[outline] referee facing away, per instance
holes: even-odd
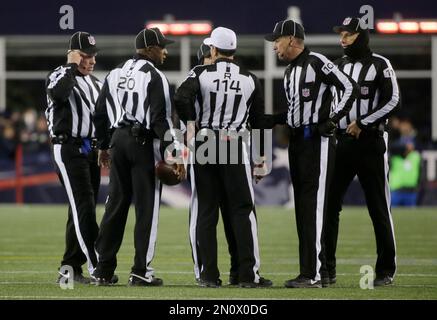
[[[285,72],[284,83],[285,92],[288,102],[288,113],[283,117],[290,129],[289,157],[290,174],[294,189],[296,221],[299,241],[300,274],[296,278],[285,282],[285,287],[296,288],[322,287],[321,278],[321,269],[323,257],[322,236],[323,224],[326,205],[326,197],[333,168],[333,153],[335,149],[334,129],[339,120],[349,111],[356,96],[357,91],[353,82],[330,61],[323,55],[310,51],[304,44],[304,29],[302,25],[291,20],[277,22],[272,33],[265,36],[265,40],[274,42],[274,49],[279,59],[290,63]],[[331,109],[332,95],[331,90],[332,86],[344,92],[342,98],[332,111]]]
[[[68,265],[72,267],[74,272],[74,281],[89,284],[90,280],[82,275],[82,264],[87,262],[89,273],[92,274],[97,263],[94,244],[98,231],[98,226],[96,222],[95,205],[97,199],[100,182],[100,169],[97,164],[97,154],[92,145],[92,140],[95,136],[95,131],[92,119],[101,84],[92,74],[96,62],[95,57],[98,50],[93,36],[86,32],[75,32],[70,40],[66,64],[59,67],[49,74],[46,83],[46,87],[48,106],[45,112],[50,136],[53,144],[53,152],[58,176],[66,191],[69,202],[68,218],[65,237],[66,247],[61,265]]]
[[[211,144],[210,140],[215,141],[214,146],[222,145],[226,148],[238,144],[238,151],[232,149],[227,156],[226,163],[219,161],[223,148],[218,148],[215,159],[202,163],[196,155],[190,173],[194,195],[190,213],[192,222],[190,228],[195,234],[198,252],[193,254],[194,258],[199,256],[201,260],[200,278],[198,284],[205,287],[219,287],[221,283],[217,262],[217,242],[216,231],[220,202],[225,198],[229,207],[230,220],[237,245],[239,267],[238,278],[240,287],[270,287],[272,282],[259,276],[260,263],[252,177],[247,141],[239,135],[253,128],[273,128],[275,117],[264,115],[264,103],[260,83],[254,75],[235,63],[233,59],[237,46],[236,34],[228,28],[218,27],[211,34],[210,38],[205,39],[204,43],[210,46],[213,64],[195,67],[178,89],[175,96],[175,106],[182,121],[195,121],[198,136],[204,134],[208,137],[205,143]],[[237,154],[239,159],[232,165],[228,158]],[[196,149],[204,142],[197,141]]]
[[[328,200],[328,207],[325,234],[326,256],[327,269],[331,283],[336,282],[336,252],[340,213],[344,195],[352,180],[357,175],[365,195],[368,209],[374,228],[377,249],[376,276],[374,286],[388,285],[392,283],[396,268],[396,255],[394,231],[390,207],[390,193],[388,180],[387,133],[384,128],[388,116],[400,106],[400,94],[395,74],[390,62],[387,58],[372,52],[369,47],[369,30],[361,26],[360,19],[348,17],[344,20],[343,25],[334,27],[334,31],[340,34],[340,39],[344,52],[344,56],[336,61],[338,68],[342,70],[356,81],[360,87],[360,91],[349,113],[344,117],[340,119],[337,135],[338,143],[336,153],[335,174],[335,181],[330,190]],[[341,97],[344,92],[337,92]]]
[[[168,81],[162,72],[156,68],[164,62],[167,55],[166,45],[175,42],[164,37],[158,28],[141,30],[135,38],[136,55],[111,71],[106,78],[96,108],[95,122],[99,149],[99,162],[105,166],[110,166],[110,176],[109,193],[96,244],[98,255],[98,265],[94,274],[97,285],[108,285],[117,265],[116,255],[122,242],[129,207],[133,197],[135,205],[136,220],[134,234],[135,257],[128,284],[132,286],[159,286],[163,284],[162,279],[155,277],[151,263],[154,256],[157,234],[161,189],[161,184],[155,175],[155,165],[162,157],[163,151],[170,142],[164,143],[164,134],[174,127],[171,118],[172,103]],[[180,176],[185,176],[184,166],[180,164],[177,171]]]
[[[238,256],[236,239],[232,227],[229,204],[225,196],[224,190],[221,191],[222,198],[219,205],[226,239],[228,246],[228,251],[230,255],[230,260],[229,285],[239,285],[238,272]],[[201,263],[201,259],[196,239],[196,222],[190,214],[190,243],[192,250],[195,276],[197,280],[200,278]],[[213,63],[211,55],[211,49],[207,44],[202,43],[197,53],[199,65],[209,65]],[[195,189],[194,190],[195,183],[193,182],[191,201],[192,206],[197,201]]]

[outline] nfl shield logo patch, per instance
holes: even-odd
[[[305,97],[305,98],[310,96],[310,90],[309,88],[306,88],[302,89],[302,96]]]
[[[343,25],[349,25],[351,21],[351,18],[349,17],[347,18],[345,18],[343,22]]]
[[[368,95],[369,91],[369,88],[365,86],[361,87],[361,94],[364,95]]]
[[[89,36],[88,39],[88,40],[91,45],[95,45],[96,41],[95,43],[95,38],[93,36]]]

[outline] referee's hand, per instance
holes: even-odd
[[[355,120],[348,125],[346,132],[351,135],[357,139],[358,139],[360,134],[362,130],[360,128],[357,124]]]
[[[110,158],[110,154],[109,150],[99,150],[98,155],[98,165],[105,168],[110,169],[111,162]]]

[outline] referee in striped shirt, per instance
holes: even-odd
[[[369,30],[361,26],[360,18],[347,17],[341,26],[334,27],[334,31],[340,34],[340,41],[344,51],[344,56],[335,62],[337,66],[356,81],[360,87],[360,91],[349,113],[340,119],[337,133],[338,143],[336,152],[335,177],[335,182],[329,192],[325,239],[326,249],[326,259],[329,279],[332,284],[336,281],[336,253],[339,219],[343,198],[352,180],[357,176],[364,191],[368,209],[374,228],[377,249],[376,276],[374,286],[391,285],[396,269],[396,253],[394,232],[390,206],[390,193],[388,179],[387,133],[385,129],[386,119],[400,106],[400,95],[395,73],[388,59],[380,55],[373,53],[369,47]],[[339,94],[340,98],[345,93],[340,90]]]
[[[331,178],[333,166],[333,154],[335,146],[334,130],[339,120],[349,111],[356,96],[357,91],[354,83],[329,60],[325,56],[311,51],[305,47],[303,26],[292,20],[287,20],[276,23],[273,32],[265,36],[265,40],[274,42],[274,49],[279,59],[290,63],[285,72],[284,83],[285,92],[288,102],[288,111],[285,118],[290,130],[289,159],[291,178],[294,188],[296,221],[299,240],[300,273],[298,277],[285,282],[285,287],[294,288],[321,287],[321,268],[323,259],[322,234],[324,217],[326,205],[326,192]],[[342,98],[331,111],[332,96],[330,88],[336,88],[344,92]]]
[[[238,272],[238,256],[236,238],[233,232],[229,204],[224,196],[219,205],[226,239],[228,246],[228,251],[230,255],[230,268],[228,285],[239,285]],[[190,243],[192,251],[194,266],[195,276],[197,280],[200,278],[201,262],[198,245],[197,246],[195,227],[196,223],[195,219],[191,219],[193,215],[190,215]],[[211,55],[211,49],[207,44],[202,43],[197,53],[199,65],[209,65],[213,63]],[[196,199],[196,195],[193,188],[191,203],[193,203]],[[194,187],[195,183],[193,180],[192,184]],[[224,195],[224,190],[220,193]],[[193,256],[195,252],[197,256]]]
[[[163,284],[162,279],[155,277],[151,263],[154,256],[158,224],[161,190],[161,184],[155,175],[155,163],[162,159],[163,151],[172,142],[164,141],[165,133],[174,127],[171,118],[172,100],[168,81],[165,76],[157,67],[163,63],[167,56],[166,46],[174,42],[164,37],[158,28],[140,30],[135,40],[136,55],[111,71],[106,78],[96,108],[95,123],[99,149],[99,163],[110,168],[110,176],[109,193],[96,244],[98,255],[98,264],[94,274],[97,285],[108,285],[117,265],[116,255],[122,242],[128,212],[132,199],[134,200],[136,217],[134,236],[135,257],[128,284],[132,286],[159,286]],[[183,164],[178,164],[178,176],[184,176],[185,172]]]
[[[195,67],[178,89],[175,96],[175,105],[182,122],[194,121],[196,125],[197,139],[203,136],[206,141],[196,141],[196,149],[211,144],[217,148],[215,154],[207,159],[199,159],[198,151],[190,168],[193,194],[190,210],[191,219],[190,230],[196,239],[197,246],[192,246],[194,259],[200,256],[201,264],[199,286],[210,287],[220,287],[221,283],[217,260],[217,244],[216,229],[218,220],[220,203],[225,200],[229,208],[230,219],[237,246],[238,258],[238,280],[241,287],[253,288],[258,287],[270,287],[273,282],[259,276],[260,262],[254,196],[252,182],[252,170],[250,164],[247,139],[241,137],[252,128],[272,128],[275,123],[275,117],[264,115],[264,103],[260,83],[256,76],[246,70],[234,61],[234,55],[237,48],[237,40],[235,32],[227,28],[217,27],[204,42],[211,47],[212,64]],[[230,147],[231,152],[221,152]],[[230,162],[237,155],[238,161]],[[238,145],[238,150],[234,150],[233,146]],[[192,130],[189,125],[186,130]]]
[[[45,112],[49,129],[58,176],[66,191],[69,203],[68,219],[66,229],[66,247],[61,265],[68,265],[72,267],[74,272],[74,281],[82,283],[89,283],[90,279],[83,277],[81,265],[87,262],[89,273],[92,274],[97,263],[97,259],[94,249],[94,243],[98,233],[98,226],[96,222],[95,206],[97,199],[100,182],[100,170],[97,164],[97,154],[92,145],[92,140],[95,136],[95,131],[92,119],[101,84],[92,74],[96,62],[95,57],[98,50],[93,36],[86,32],[76,32],[70,39],[66,64],[59,67],[49,74],[46,83],[46,87],[48,106]]]

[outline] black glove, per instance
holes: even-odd
[[[328,137],[332,137],[334,134],[336,127],[336,125],[334,121],[330,119],[327,120],[327,121],[318,124],[318,131],[321,136]]]

